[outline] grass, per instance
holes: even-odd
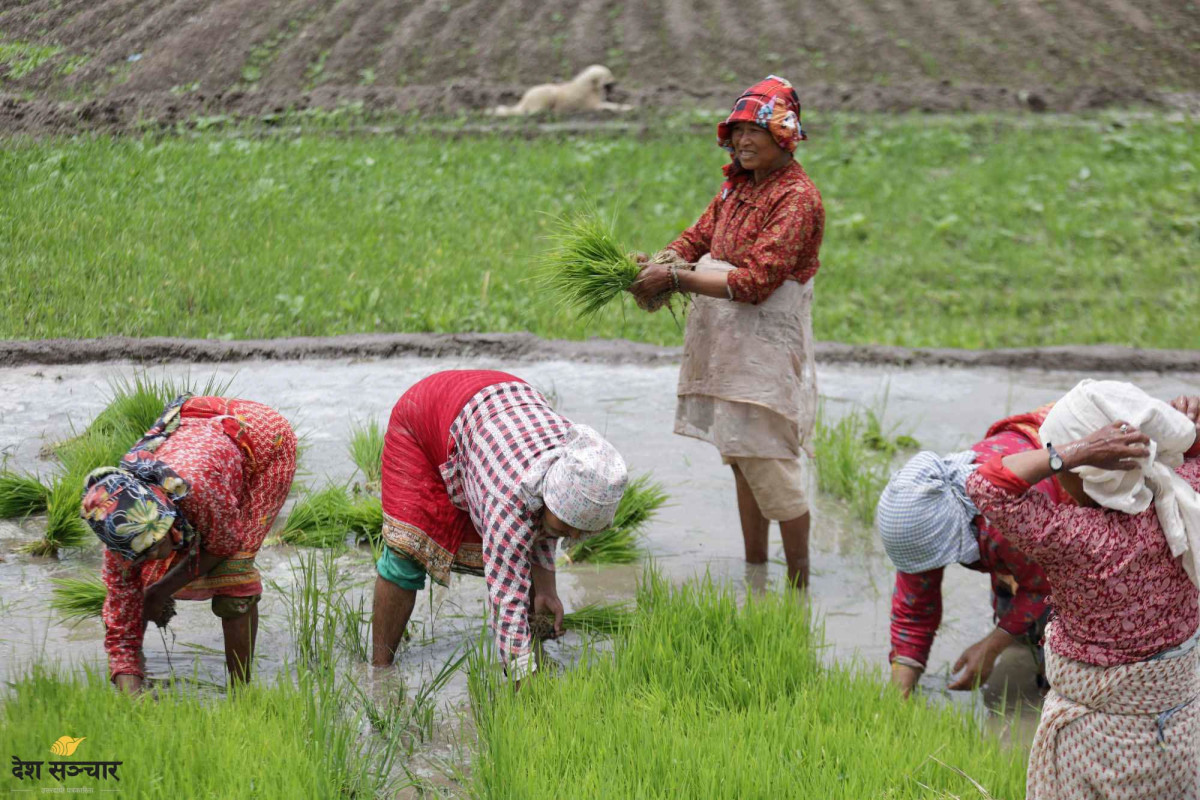
[[[573,563],[586,562],[598,564],[625,564],[637,562],[643,556],[643,549],[640,543],[643,529],[669,498],[661,484],[652,481],[648,473],[635,478],[629,483],[618,507],[612,526],[606,530],[579,543],[567,550],[567,559]]]
[[[39,663],[21,671],[0,696],[0,748],[26,760],[46,760],[50,744],[65,734],[84,738],[74,759],[118,761],[121,793],[136,798],[253,796],[259,798],[328,797],[377,797],[398,789],[389,777],[409,728],[393,724],[384,736],[364,736],[378,710],[358,700],[362,690],[336,668],[345,646],[345,612],[354,613],[331,555],[323,561],[300,558],[292,588],[285,591],[297,659],[274,681],[257,680],[217,698],[203,692],[198,682],[176,681],[155,687],[155,702],[115,693],[104,675],[93,671],[71,674]],[[80,776],[61,783],[68,790],[96,785],[95,780]],[[71,609],[83,607],[84,588],[70,587]],[[415,704],[397,702],[386,714],[404,714]],[[44,771],[42,781],[58,786]],[[422,721],[433,712],[421,709]]]
[[[100,619],[107,592],[107,588],[102,579],[95,577],[86,578],[66,578],[50,579],[53,586],[50,608],[58,612],[62,622],[74,623],[93,618]]]
[[[10,139],[0,153],[0,275],[0,338],[161,335],[248,338],[386,331],[527,331],[550,337],[616,336],[659,343],[679,343],[683,335],[669,315],[639,313],[629,303],[613,304],[586,321],[562,312],[556,295],[527,280],[556,217],[569,216],[597,199],[612,204],[621,241],[649,253],[661,248],[698,217],[718,189],[723,160],[706,119],[702,130],[655,123],[654,134],[624,137],[459,136],[416,132],[402,136],[336,137],[305,131],[266,137],[236,129],[179,136]],[[1200,315],[1200,181],[1195,180],[1197,121],[1156,116],[831,116],[805,112],[811,135],[799,155],[824,196],[828,220],[813,316],[817,339],[916,346],[996,347],[1106,342],[1147,347],[1200,348],[1200,331],[1178,322]],[[122,303],[101,303],[85,290],[102,264],[106,291]]]
[[[20,518],[39,513],[46,509],[49,493],[46,487],[37,478],[5,470],[0,472],[0,518]]]
[[[637,277],[640,267],[629,254],[629,250],[618,243],[615,237],[613,220],[603,218],[593,211],[581,211],[568,216],[555,218],[547,238],[553,246],[541,256],[534,281],[536,285],[557,298],[557,302],[584,320],[592,317],[625,292]]]
[[[363,476],[369,490],[378,491],[380,487],[382,474],[382,456],[385,434],[384,430],[374,419],[353,427],[348,450],[354,463]]]
[[[892,434],[883,430],[880,415],[871,409],[854,408],[833,423],[829,422],[824,401],[818,411],[814,446],[818,489],[846,502],[854,517],[865,524],[872,525],[879,497],[888,480],[891,459],[900,451],[919,448],[919,443],[910,436]]]
[[[650,577],[640,589],[633,626],[614,640],[611,652],[591,651],[578,667],[549,680],[531,679],[515,694],[489,661],[486,636],[470,667],[470,694],[481,748],[472,765],[473,794],[488,800],[562,797],[565,786],[572,798],[633,797],[810,797],[831,798],[1021,797],[1025,787],[1025,752],[1007,747],[960,709],[905,701],[871,675],[852,666],[825,666],[821,659],[822,638],[805,605],[789,592],[748,599],[741,606],[731,590],[702,580],[673,590],[659,577]]]

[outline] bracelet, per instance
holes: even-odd
[[[672,281],[673,291],[677,293],[681,291],[677,265],[672,265],[668,268]]]

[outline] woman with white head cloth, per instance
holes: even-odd
[[[1200,534],[1200,464],[1194,398],[1169,406],[1127,383],[1083,381],[1055,405],[1039,431],[1046,449],[996,457],[969,476],[966,485],[971,500],[1007,537],[1040,562],[1053,585],[1055,617],[1046,631],[1046,671],[1051,686],[1030,755],[1026,797],[1036,800],[1200,797],[1200,651],[1196,647],[1200,611],[1195,580]],[[1081,504],[1055,506],[1029,487],[1054,474]]]
[[[542,394],[521,379],[507,373],[483,370],[450,370],[431,375],[411,387],[395,405],[387,429],[382,459],[383,538],[387,547],[378,562],[373,609],[373,665],[390,666],[427,575],[447,586],[451,570],[482,576],[486,581],[498,651],[510,678],[518,681],[535,671],[529,611],[554,614],[554,635],[562,632],[563,609],[556,590],[554,551],[558,538],[580,539],[610,526],[627,484],[626,464],[614,447],[589,426],[576,424],[556,413]]]

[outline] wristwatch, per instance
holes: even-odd
[[[1063,470],[1064,464],[1063,460],[1055,448],[1052,443],[1047,443],[1046,448],[1049,454],[1049,464],[1053,473],[1057,473]]]

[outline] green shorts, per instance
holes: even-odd
[[[426,571],[423,565],[412,559],[399,555],[389,548],[385,548],[376,565],[379,576],[403,589],[414,591],[419,591],[425,588],[426,582]]]

